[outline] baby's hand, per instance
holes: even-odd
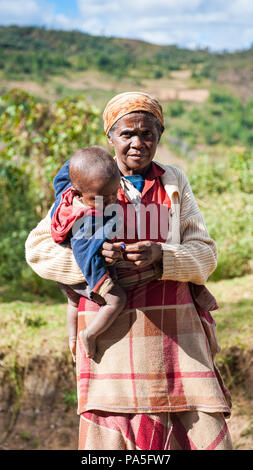
[[[69,337],[69,347],[72,357],[74,364],[76,361],[76,337]]]

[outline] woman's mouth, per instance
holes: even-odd
[[[134,159],[140,159],[144,157],[142,154],[131,154],[127,156]]]

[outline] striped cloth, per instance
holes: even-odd
[[[232,450],[233,448],[227,425],[221,413],[186,412],[176,413],[142,414],[123,414],[111,413],[100,411],[86,412],[81,415],[79,431],[79,450],[196,450]]]
[[[127,292],[128,301],[124,310],[109,329],[97,338],[97,354],[94,361],[87,358],[81,342],[77,341],[77,366],[78,414],[94,409],[122,413],[152,413],[194,410],[209,412],[222,412],[229,416],[230,408],[229,394],[224,386],[219,373],[213,361],[215,354],[219,350],[215,334],[215,324],[209,312],[197,311],[193,301],[188,283],[173,281],[142,281],[139,270],[139,283],[132,286],[127,277],[121,277],[120,282]],[[78,315],[78,331],[87,327],[92,321],[99,307],[88,299],[81,298]],[[135,270],[132,275],[136,275]]]

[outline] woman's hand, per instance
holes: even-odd
[[[126,245],[125,249],[126,250],[122,249],[121,242],[111,243],[107,242],[103,242],[101,254],[104,256],[106,264],[111,265],[115,264],[116,260],[123,259],[123,255],[125,260],[133,262],[136,266],[141,267],[145,267],[151,264],[161,261],[162,257],[162,252],[161,245],[158,243],[150,241],[142,241],[132,244]]]
[[[110,243],[108,242],[104,242],[102,246],[102,249],[101,253],[105,260],[105,263],[112,266],[117,260],[122,259],[123,259],[123,252],[124,250],[122,249],[121,242]]]
[[[124,259],[131,261],[138,267],[145,267],[154,263],[161,261],[162,257],[162,249],[160,244],[155,242],[149,241],[141,241],[136,243],[127,245],[125,249]]]

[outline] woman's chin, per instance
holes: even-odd
[[[127,164],[129,168],[129,169],[133,170],[138,169],[138,170],[143,169],[143,170],[147,167],[148,167],[151,162],[150,160],[142,157],[129,157],[127,160]]]

